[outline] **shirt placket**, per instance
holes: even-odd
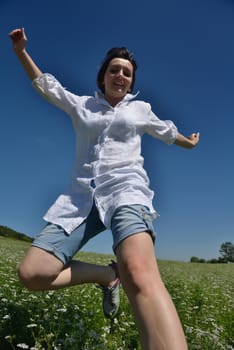
[[[102,132],[99,136],[97,145],[95,147],[95,153],[97,161],[95,162],[94,167],[94,177],[98,176],[99,174],[99,170],[101,165],[102,159],[102,154],[105,143],[109,137],[108,134],[110,127],[114,120],[117,112],[115,108],[111,107],[110,107],[109,111],[106,113],[105,118],[106,118],[105,125]]]

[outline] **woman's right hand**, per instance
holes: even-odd
[[[20,28],[22,29],[15,29],[9,33],[9,37],[12,39],[14,51],[17,53],[22,51],[25,50],[26,45],[27,41],[27,38],[25,33],[24,28]]]

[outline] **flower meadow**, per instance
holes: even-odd
[[[58,291],[38,292],[27,291],[19,282],[16,273],[16,267],[28,246],[26,242],[0,237],[0,251],[1,255],[0,268],[0,350],[12,349],[49,350],[140,350],[138,334],[128,301],[121,288],[121,305],[117,317],[112,320],[107,319],[103,316],[101,303],[102,297],[99,289],[90,284],[63,289]],[[166,261],[159,261],[159,265],[162,276],[176,306],[184,328],[190,350],[234,350],[234,264],[201,264]],[[77,257],[81,260],[103,264],[108,264],[113,256],[90,253],[79,253]]]

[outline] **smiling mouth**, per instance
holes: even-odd
[[[113,83],[113,84],[117,89],[122,90],[124,89],[124,85],[120,83]]]

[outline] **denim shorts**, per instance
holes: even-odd
[[[98,211],[94,203],[90,213],[86,220],[70,234],[67,234],[63,228],[55,224],[49,223],[43,229],[35,238],[32,245],[47,251],[54,255],[66,265],[81,248],[92,238],[107,228],[104,225],[100,220]],[[111,228],[113,239],[113,251],[115,251],[120,242],[128,237],[128,236],[142,232],[148,232],[151,236],[154,243],[155,235],[152,216],[148,208],[142,205],[135,204],[133,205],[126,205],[118,207],[113,214],[111,221]]]

